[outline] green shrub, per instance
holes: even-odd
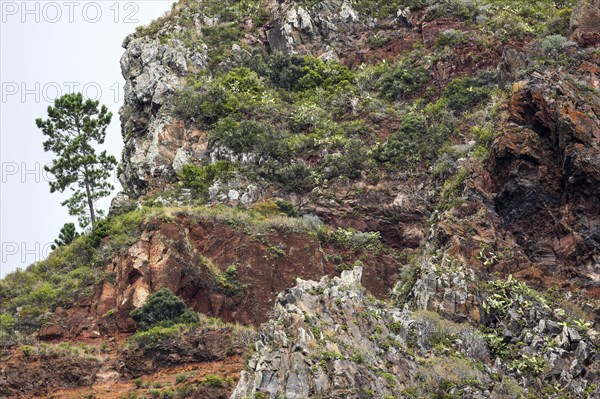
[[[449,46],[454,47],[462,45],[466,43],[468,39],[464,32],[454,29],[443,30],[437,37],[436,40],[436,45],[439,47]]]
[[[178,384],[179,384],[187,380],[188,378],[189,377],[185,374],[177,374],[175,379],[175,383]]]
[[[322,360],[328,361],[332,360],[343,359],[344,357],[343,355],[338,352],[334,351],[331,351],[325,350],[321,352],[321,356]]]
[[[354,78],[354,74],[345,66],[333,61],[325,61],[309,56],[305,56],[302,71],[303,75],[299,78],[294,88],[299,91],[313,89],[317,87],[327,89],[344,82],[351,82]]]
[[[223,161],[218,161],[218,162],[204,166],[200,166],[193,164],[188,164],[184,165],[179,175],[183,187],[189,189],[195,197],[206,199],[208,195],[208,190],[215,180],[222,178],[233,171],[233,169],[231,165]]]
[[[422,150],[422,137],[426,136],[428,128],[426,119],[422,115],[415,113],[411,113],[405,116],[398,131],[394,133],[381,145],[376,147],[373,153],[376,160],[383,163],[390,163],[410,167],[417,163],[420,159],[420,153]]]
[[[228,386],[232,384],[232,382],[231,378],[224,378],[220,376],[212,374],[207,374],[202,381],[202,385],[208,386],[209,387],[222,388]]]
[[[399,322],[393,322],[388,325],[389,330],[394,334],[399,334],[401,333],[403,328],[401,323]]]
[[[462,167],[464,168],[459,169],[455,175],[446,180],[439,195],[437,207],[441,210],[448,210],[460,204],[461,202],[462,191],[464,190],[465,184],[469,176],[469,169]]]
[[[516,359],[512,361],[509,367],[514,370],[515,370],[520,374],[526,373],[528,374],[537,375],[544,371],[546,367],[546,363],[544,359],[533,356],[527,356],[524,353],[520,359]]]
[[[448,107],[453,110],[459,112],[463,112],[480,103],[487,99],[490,93],[490,89],[484,79],[465,77],[456,78],[449,83],[444,92],[443,96],[448,99]]]
[[[15,318],[11,315],[7,313],[0,313],[0,332],[4,332],[8,334],[12,333],[16,324],[16,322]]]
[[[300,193],[305,192],[314,187],[315,181],[313,176],[312,176],[310,168],[302,163],[294,163],[281,167],[276,173],[275,178],[283,187],[286,191]]]
[[[270,200],[264,201],[257,202],[251,205],[251,210],[255,211],[264,216],[268,217],[281,214],[282,213],[280,209],[274,201]]]
[[[298,218],[299,223],[307,233],[311,234],[317,234],[324,228],[324,224],[318,216],[310,214],[305,215],[301,215],[303,216],[299,219]]]
[[[413,66],[406,62],[401,62],[394,65],[388,65],[376,82],[376,87],[380,94],[387,99],[394,100],[405,98],[416,93],[423,88],[425,84],[428,80],[428,76],[424,68],[420,66]]]
[[[93,248],[97,248],[100,244],[103,239],[108,236],[109,232],[109,220],[105,219],[99,219],[86,237],[88,242]]]
[[[233,69],[227,73],[224,77],[220,79],[221,84],[228,88],[230,90],[235,93],[245,93],[255,95],[261,95],[265,89],[264,85],[260,77],[253,71],[245,67],[239,67]]]
[[[293,132],[299,133],[303,133],[307,131],[311,132],[315,132],[326,124],[327,119],[325,110],[315,103],[305,102],[294,109],[290,116],[290,126]]]
[[[218,66],[220,62],[224,60],[225,53],[231,49],[232,44],[237,42],[242,37],[242,32],[238,23],[236,22],[228,22],[224,23],[218,24],[212,26],[206,25],[202,27],[202,39],[209,49],[208,54],[211,65]]]
[[[420,259],[413,257],[409,259],[409,263],[401,269],[400,277],[392,295],[399,307],[405,304],[408,296],[420,276],[421,268],[420,263]],[[398,333],[391,328],[394,333]]]
[[[194,327],[192,324],[177,324],[166,327],[158,325],[144,331],[138,331],[127,340],[127,346],[132,347],[148,348],[166,340],[171,340],[176,336],[182,333],[188,328]]]
[[[236,154],[249,153],[254,151],[258,147],[266,141],[275,139],[274,127],[270,124],[254,120],[242,120],[240,121],[235,118],[225,118],[219,122],[211,132],[211,138],[214,142],[226,147]]]
[[[304,91],[318,88],[328,89],[344,82],[351,82],[354,78],[354,73],[345,66],[334,61],[324,61],[309,55],[305,56],[292,55],[276,51],[269,55],[263,60],[254,58],[252,65],[256,72],[268,78],[274,85],[289,91]]]
[[[30,359],[33,355],[33,348],[29,346],[23,346],[22,345],[21,350],[25,359]]]
[[[268,249],[268,255],[265,256],[265,259],[268,260],[278,259],[283,257],[285,256],[285,252],[283,248],[279,246],[270,246]]]
[[[216,122],[220,119],[236,111],[238,107],[235,97],[231,92],[224,87],[218,84],[210,83],[200,88],[190,87],[185,88],[175,96],[174,107],[174,112],[185,121],[192,124],[208,127]]]
[[[368,158],[367,149],[360,140],[349,140],[344,146],[341,152],[329,156],[325,161],[324,177],[329,179],[340,176],[344,176],[353,179],[359,178],[364,167],[365,161]]]
[[[302,69],[304,65],[304,60],[301,56],[290,55],[277,51],[267,57],[266,61],[263,65],[263,69],[256,72],[266,74],[270,81],[274,84],[286,90],[293,90],[297,83],[304,74]]]
[[[280,199],[276,199],[275,203],[279,211],[289,217],[293,218],[298,217],[298,213],[296,209],[294,208],[293,204],[288,201]]]
[[[215,278],[217,285],[217,289],[226,295],[231,296],[237,295],[243,292],[246,287],[247,286],[237,281],[237,265],[230,265],[223,274],[215,268],[212,270],[215,274]]]
[[[186,324],[198,322],[199,318],[198,314],[187,308],[183,300],[174,294],[167,288],[163,288],[149,296],[145,304],[139,308],[132,311],[130,315],[136,323],[138,330],[145,331],[155,326],[168,326],[178,324]]]
[[[176,393],[174,390],[168,389],[164,389],[166,390],[162,390],[160,394],[160,399],[173,399],[176,397]]]
[[[547,23],[547,30],[549,34],[569,35],[570,18],[572,11],[572,7],[567,7],[563,9],[556,10],[554,17],[550,19]]]
[[[549,35],[542,39],[540,44],[541,48],[544,52],[549,52],[553,50],[559,51],[573,45],[574,43],[570,41],[565,37],[559,34],[555,34],[553,35]]]
[[[321,242],[337,245],[343,247],[350,247],[359,250],[366,250],[377,251],[382,248],[381,237],[380,232],[368,232],[358,231],[351,228],[347,229],[339,228],[339,227],[335,230],[331,230],[323,226],[318,232],[318,237]]]
[[[376,35],[369,36],[367,40],[367,45],[368,43],[369,48],[374,49],[381,48],[388,44],[390,42],[390,38],[387,36],[379,34],[374,34]]]

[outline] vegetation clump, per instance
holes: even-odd
[[[183,300],[174,294],[167,288],[163,288],[149,296],[145,304],[139,308],[132,311],[130,315],[136,323],[138,331],[146,331],[156,326],[165,327],[172,326],[178,324],[191,324],[199,321],[198,314],[187,307]]]
[[[204,166],[200,166],[193,164],[188,164],[184,165],[180,173],[180,176],[182,187],[190,190],[193,196],[206,200],[208,197],[208,190],[215,181],[226,177],[233,172],[233,166],[222,161],[221,161],[216,163]]]

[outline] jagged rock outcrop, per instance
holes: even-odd
[[[595,91],[582,91],[568,76],[549,74],[533,79],[513,95],[510,105],[511,118],[519,127],[509,125],[493,151],[490,169],[496,208],[505,228],[512,233],[531,261],[536,263],[547,273],[574,281],[574,285],[597,290],[600,286],[600,197],[598,172],[600,165],[600,97]]]
[[[482,322],[484,317],[483,310],[483,296],[479,286],[480,282],[474,269],[449,256],[430,256],[425,255],[418,268],[416,281],[400,281],[396,287],[395,293],[409,288],[410,302],[413,308],[433,311],[455,321],[470,321],[476,323]],[[414,283],[411,288],[404,285]]]
[[[272,319],[263,326],[260,340],[256,342],[256,353],[248,362],[249,370],[242,372],[241,378],[231,398],[266,397],[306,398],[429,397],[446,392],[465,398],[516,398],[541,390],[544,384],[559,384],[564,390],[590,399],[599,392],[594,384],[600,360],[597,356],[595,346],[600,338],[599,332],[581,327],[562,327],[558,320],[567,316],[558,309],[551,309],[525,285],[514,280],[499,282],[493,294],[485,299],[489,325],[502,331],[501,335],[484,334],[465,323],[458,324],[442,319],[435,313],[417,312],[391,307],[368,296],[360,284],[362,268],[356,268],[332,279],[325,277],[319,282],[298,280],[296,287],[284,291],[278,296]],[[526,389],[519,388],[514,378],[518,378]],[[519,347],[518,353],[505,353]],[[547,392],[545,397],[558,397]],[[503,308],[497,304],[506,300]]]
[[[265,30],[270,50],[289,52],[316,53],[322,53],[322,57],[329,59],[339,59],[339,55],[335,52],[336,42],[341,40],[339,32],[342,28],[355,30],[360,19],[358,14],[352,7],[351,3],[346,0],[327,0],[316,4],[308,9],[305,4],[293,1],[278,1],[276,5],[272,6],[273,19],[272,26]]]
[[[368,339],[377,329],[384,336],[396,337],[388,329],[391,323],[400,323],[404,315],[397,309],[385,309],[377,305],[376,301],[368,300],[361,284],[362,268],[357,268],[352,271],[344,271],[341,276],[333,279],[324,278],[319,282],[298,280],[297,286],[278,295],[272,320],[263,329],[261,340],[256,343],[257,354],[249,361],[249,371],[243,371],[240,381],[232,395],[232,399],[241,399],[261,392],[271,399],[282,395],[287,398],[325,397],[356,398],[364,396],[369,389],[376,398],[394,393],[396,378],[401,383],[408,379],[409,366],[398,348],[390,346],[386,352],[380,348],[378,341]],[[383,374],[392,372],[393,378],[387,380]]]
[[[123,159],[119,168],[119,178],[126,191],[137,197],[149,190],[163,188],[176,180],[176,173],[186,163],[206,157],[208,142],[205,133],[197,129],[188,128],[163,107],[170,102],[174,93],[182,88],[186,74],[206,67],[206,55],[196,49],[192,51],[179,40],[171,39],[165,42],[155,37],[129,35],[122,45],[126,50],[121,60],[122,73],[125,80],[125,100],[120,112],[124,142]]]
[[[165,189],[177,180],[177,173],[184,164],[203,160],[208,157],[208,139],[204,131],[186,125],[187,121],[182,121],[175,117],[169,105],[173,99],[173,94],[184,86],[186,77],[205,69],[210,62],[208,45],[203,44],[203,29],[217,27],[224,22],[208,14],[192,2],[182,2],[171,12],[172,18],[159,19],[151,29],[147,27],[127,37],[122,46],[126,49],[121,61],[122,74],[125,79],[125,102],[120,110],[122,134],[125,144],[119,169],[119,178],[127,194],[136,199],[145,194]],[[272,0],[266,6],[269,22],[255,30],[244,32],[242,41],[269,52],[278,51],[300,54],[311,54],[326,60],[342,61],[346,64],[357,66],[364,62],[373,63],[398,54],[412,46],[419,34],[407,26],[410,10],[399,10],[399,17],[381,21],[361,20],[358,13],[347,0],[327,0],[308,7],[302,2]],[[369,51],[364,49],[373,32],[373,23],[375,29],[390,35],[390,28],[397,27],[403,32],[393,35],[384,47]],[[193,37],[196,42],[192,47],[185,37]],[[238,53],[243,51],[236,45]]]

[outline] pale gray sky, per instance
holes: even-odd
[[[78,222],[60,204],[68,195],[50,194],[46,175],[42,166],[52,159],[51,153],[45,153],[42,147],[43,135],[35,125],[35,118],[46,117],[46,110],[56,96],[72,91],[81,91],[87,96],[97,98],[113,112],[113,120],[108,130],[105,148],[119,159],[122,147],[118,111],[123,99],[123,84],[119,61],[123,51],[121,45],[125,36],[134,31],[136,26],[145,24],[162,15],[172,6],[173,0],[120,1],[114,0],[84,1],[18,1],[0,0],[0,74],[1,88],[0,119],[0,162],[1,166],[0,213],[0,276],[45,257],[52,242],[65,222]],[[110,197],[100,203],[100,207],[107,211]],[[114,183],[118,190],[121,186],[114,175]]]

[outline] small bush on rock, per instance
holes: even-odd
[[[136,323],[138,330],[145,331],[155,326],[168,326],[178,324],[191,324],[199,321],[199,317],[197,313],[188,308],[181,298],[172,293],[168,288],[163,288],[150,296],[145,304],[141,307],[132,311],[130,314]]]
[[[207,374],[203,380],[201,384],[209,387],[222,388],[231,385],[233,381],[232,380],[231,378],[224,378],[217,375],[211,374]]]
[[[429,78],[424,68],[417,66],[413,66],[407,63],[402,62],[396,65],[390,66],[385,70],[376,83],[377,90],[386,98],[393,100],[405,98],[420,91]]]
[[[232,171],[232,166],[222,161],[220,161],[215,163],[204,166],[200,166],[193,164],[188,164],[184,165],[180,173],[180,177],[183,187],[189,189],[195,197],[203,198],[207,196],[209,187],[213,184],[215,180],[223,177]]]

